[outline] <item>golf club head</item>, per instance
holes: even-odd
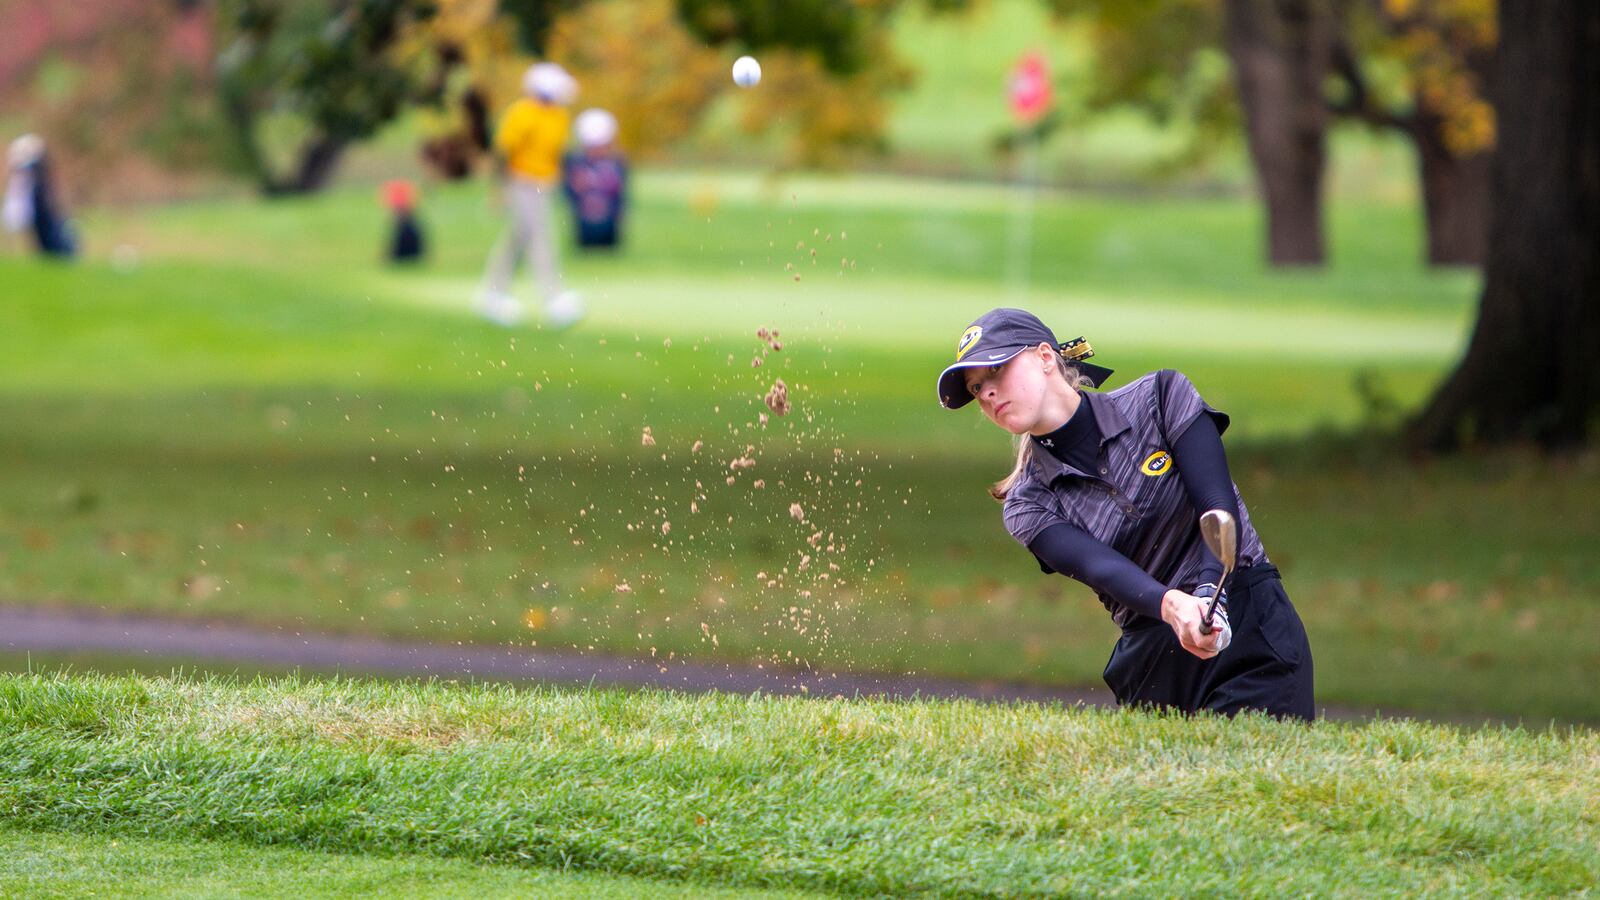
[[[1202,513],[1199,523],[1202,538],[1210,551],[1223,564],[1224,573],[1231,572],[1236,560],[1237,542],[1237,534],[1234,517],[1227,511],[1220,509],[1213,509]]]

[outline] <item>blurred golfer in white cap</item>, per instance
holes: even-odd
[[[20,136],[9,145],[7,156],[9,174],[0,215],[7,230],[14,232],[28,232],[32,235],[36,248],[41,255],[59,258],[69,258],[75,255],[76,245],[72,230],[63,213],[54,191],[44,139],[32,133]]]
[[[513,325],[522,319],[523,307],[511,291],[511,282],[518,264],[526,255],[531,261],[548,323],[559,328],[573,325],[584,314],[580,297],[562,286],[551,224],[551,197],[557,189],[562,153],[571,131],[571,115],[568,106],[576,97],[577,82],[558,64],[545,62],[530,67],[523,79],[524,96],[513,103],[502,116],[494,142],[504,166],[506,203],[510,217],[510,228],[491,253],[481,311],[490,319],[504,325]]]
[[[573,210],[578,246],[583,249],[613,250],[619,245],[622,216],[626,200],[627,162],[614,148],[619,126],[614,115],[604,109],[588,109],[578,115],[575,126],[581,150],[567,154],[563,167],[563,180],[567,196]]]

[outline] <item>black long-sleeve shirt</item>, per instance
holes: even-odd
[[[1028,546],[1046,571],[1059,572],[1082,582],[1144,616],[1159,620],[1161,600],[1167,588],[1129,559],[1076,526],[1060,522],[1043,530]],[[1185,493],[1196,511],[1223,508],[1239,519],[1233,486],[1217,425],[1210,415],[1198,415],[1173,444],[1172,452]],[[1057,431],[1034,438],[1037,447],[1083,472],[1095,472],[1099,450],[1099,432],[1090,403],[1080,402],[1077,412]],[[1221,572],[1221,562],[1211,557],[1202,572],[1201,581],[1216,581]]]

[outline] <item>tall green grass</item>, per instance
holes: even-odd
[[[741,886],[781,886],[852,894],[1219,893],[1554,894],[1591,888],[1596,879],[1596,735],[1589,731],[1463,730],[1411,723],[1304,726],[1248,717],[1233,720],[946,702],[895,703],[338,682],[237,682],[10,675],[0,683],[0,809],[15,826],[176,840],[214,839],[378,855],[413,854]]]

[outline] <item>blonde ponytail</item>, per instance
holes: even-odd
[[[1010,473],[989,488],[990,495],[998,501],[1005,501],[1011,488],[1031,461],[1033,450],[1031,436],[1027,434],[1015,435],[1014,442],[1016,446],[1016,462]]]

